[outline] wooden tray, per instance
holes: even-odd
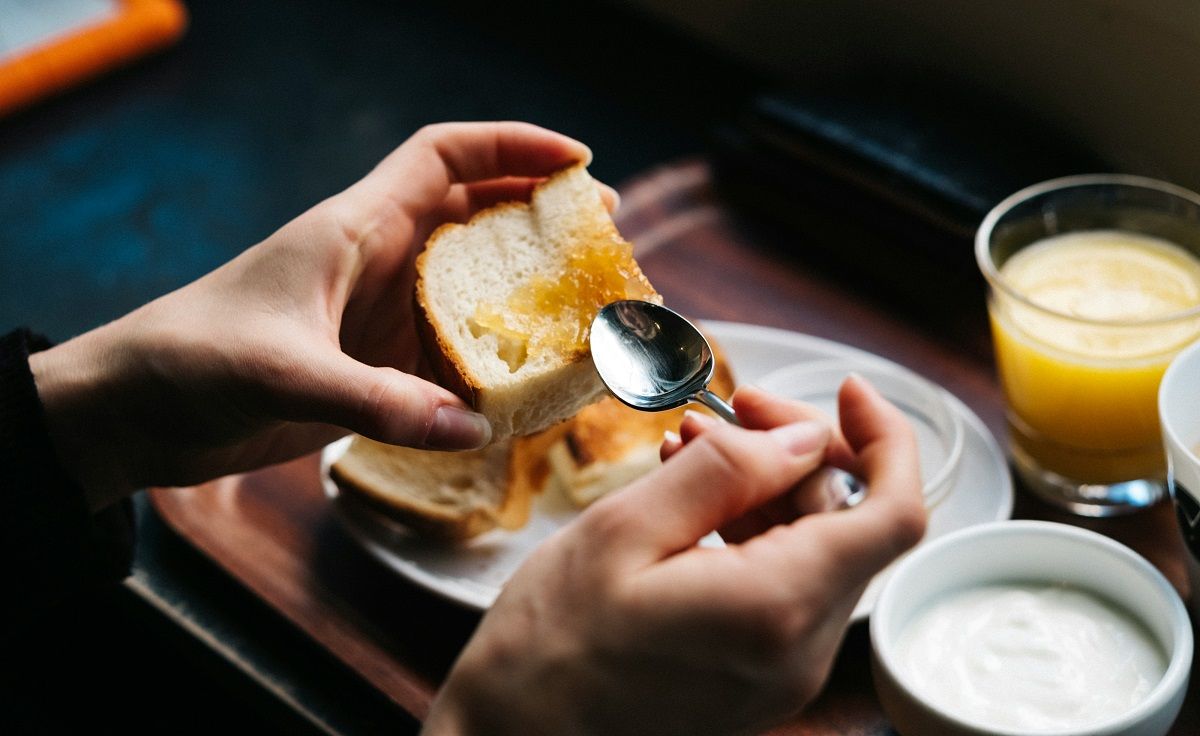
[[[398,705],[423,720],[438,685],[480,618],[396,577],[359,548],[340,528],[319,485],[317,458],[309,457],[254,473],[221,479],[197,488],[152,490],[153,505],[171,527]],[[921,325],[901,318],[895,309],[847,289],[840,277],[816,270],[794,255],[805,248],[794,235],[742,222],[714,198],[708,168],[697,161],[654,170],[623,188],[618,223],[624,235],[637,244],[641,266],[671,306],[691,316],[769,325],[840,341],[888,357],[936,381],[967,403],[999,437],[1003,426],[1002,399],[992,373],[986,330],[965,333],[927,319]],[[891,734],[877,701],[869,674],[869,641],[865,625],[850,628],[825,693],[800,716],[772,734]],[[1052,511],[1019,492],[1015,516],[1079,523],[1120,539],[1151,559],[1182,590],[1186,585],[1185,556],[1168,502],[1134,518],[1087,522]],[[1173,734],[1200,734],[1200,689],[1195,680]],[[947,305],[951,310],[981,307],[977,305]]]

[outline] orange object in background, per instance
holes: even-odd
[[[111,7],[84,19],[77,25],[68,25],[50,36],[6,54],[0,49],[0,115],[5,115],[139,57],[166,47],[178,39],[186,27],[187,14],[179,0],[105,0]],[[56,4],[54,11],[68,20],[72,11],[67,2],[42,4],[42,10]],[[5,31],[4,18],[0,16],[0,35]],[[14,12],[36,12],[17,8]]]

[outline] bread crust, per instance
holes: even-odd
[[[481,388],[479,380],[471,375],[464,359],[439,333],[443,331],[431,309],[427,306],[423,279],[418,279],[414,296],[417,315],[418,336],[431,369],[439,384],[459,397],[471,408],[477,408]],[[423,253],[418,259],[418,274],[421,268]]]
[[[363,483],[335,464],[330,471],[332,477],[342,492],[350,496],[353,502],[358,502],[409,528],[424,537],[445,542],[460,542],[497,527],[497,519],[484,508],[476,508],[464,514],[455,512],[435,504],[420,502],[416,499],[403,499],[395,497],[382,497],[369,483]]]
[[[442,509],[429,505],[403,505],[399,500],[385,501],[374,495],[365,487],[359,486],[342,473],[333,470],[332,474],[342,492],[352,497],[353,501],[361,504],[411,529],[423,537],[447,543],[461,542],[490,530],[496,526],[496,521],[479,508],[464,516],[448,514]]]
[[[500,526],[507,529],[519,528],[527,522],[531,497],[528,490],[514,483],[511,445],[495,446],[486,450],[458,453],[395,447],[356,436],[344,455],[331,464],[330,474],[347,502],[369,508],[411,529],[421,536],[445,542],[460,542]],[[475,489],[487,488],[495,490],[484,496],[476,494],[472,499],[450,500],[457,494],[445,495],[460,479]],[[440,494],[429,495],[436,487],[441,489]]]

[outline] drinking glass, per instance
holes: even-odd
[[[1200,335],[1200,303],[1151,318],[1130,319],[1121,315],[1100,319],[1056,310],[1035,302],[1002,273],[1005,262],[1022,250],[1052,236],[1093,231],[1116,231],[1166,240],[1200,259],[1200,196],[1180,187],[1141,177],[1122,175],[1087,175],[1058,179],[1031,186],[1005,199],[987,215],[976,235],[976,258],[988,285],[988,303],[998,375],[1005,395],[1010,454],[1019,477],[1030,490],[1056,505],[1089,517],[1126,513],[1156,503],[1165,493],[1165,468],[1157,406],[1157,391],[1164,371],[1173,357]]]

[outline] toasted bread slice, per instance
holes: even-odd
[[[499,526],[508,529],[520,528],[528,520],[531,498],[510,483],[510,443],[496,443],[477,451],[453,453],[413,449],[389,445],[356,436],[345,454],[332,465],[331,474],[340,489],[423,535],[446,540],[464,540]]]
[[[494,439],[531,434],[564,420],[603,395],[603,387],[589,359],[588,334],[595,313],[608,302],[630,298],[662,302],[633,259],[632,246],[621,238],[600,198],[594,182],[581,164],[555,174],[536,189],[530,203],[506,203],[480,212],[465,225],[448,224],[434,232],[417,262],[416,300],[425,322],[423,338],[439,380],[492,422]]]
[[[538,441],[548,446],[545,450],[545,471],[540,473],[534,470],[528,480],[536,491],[557,485],[577,505],[584,507],[613,490],[624,486],[661,465],[659,451],[665,431],[677,431],[687,408],[708,412],[698,405],[659,412],[643,412],[632,409],[609,397],[582,410],[570,421],[549,436],[537,435]],[[709,388],[723,398],[728,398],[734,390],[733,376],[719,348],[710,340],[716,361],[713,379]],[[514,442],[514,457],[537,455],[537,451],[526,448],[535,438],[523,438]],[[529,459],[520,461],[536,469]]]

